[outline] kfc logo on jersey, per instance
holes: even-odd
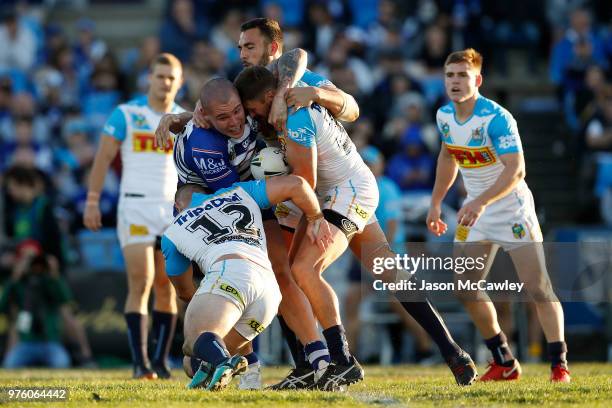
[[[459,166],[466,168],[476,168],[490,165],[496,162],[495,156],[492,152],[489,147],[475,148],[460,147],[447,145],[448,152],[454,157]]]

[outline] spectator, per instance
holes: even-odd
[[[59,169],[54,172],[53,178],[58,194],[58,204],[64,206],[72,207],[73,201],[77,195],[83,191],[84,187],[78,183],[86,171],[92,165],[96,149],[89,139],[89,127],[83,120],[74,120],[67,123],[64,136],[65,147],[56,148],[55,157]],[[75,222],[81,222],[72,213]]]
[[[0,139],[2,139],[4,134],[9,130],[11,121],[11,116],[10,111],[12,96],[12,83],[9,77],[4,76],[0,76]]]
[[[192,55],[189,62],[185,68],[184,75],[184,85],[186,88],[186,98],[188,102],[188,106],[195,106],[200,95],[200,91],[204,83],[214,76],[224,76],[225,59],[223,54],[217,49],[213,47],[208,43],[204,41],[199,41],[194,44]]]
[[[335,22],[326,4],[319,2],[314,2],[309,4],[308,9],[308,20],[304,28],[305,36],[305,41],[304,46],[306,49],[313,50],[318,59],[322,59],[328,52],[340,28]]]
[[[592,57],[595,62],[605,67],[607,64],[603,43],[600,37],[593,29],[591,25],[591,18],[587,10],[581,9],[577,9],[572,12],[570,16],[570,26],[561,40],[554,45],[552,52],[550,64],[550,78],[552,82],[558,85],[563,89],[566,87],[566,74],[568,65],[575,59],[576,53],[576,44],[581,41],[584,45],[581,47],[589,47],[591,51]],[[577,48],[580,50],[584,48]]]
[[[264,13],[265,17],[274,19],[280,23],[284,27],[296,27],[301,26],[305,8],[304,6],[305,0],[263,0],[262,3],[264,10],[268,9],[272,6],[278,8],[280,13],[280,16],[269,15]]]
[[[368,43],[373,49],[384,48],[394,48],[389,46],[390,42],[390,37],[397,33],[401,36],[403,19],[399,10],[398,5],[394,0],[379,0],[378,3],[377,18],[368,28]]]
[[[22,24],[19,24],[18,17],[14,10],[6,10],[3,16],[3,21],[0,27],[0,65],[0,69],[15,69],[27,72],[33,68],[36,58],[37,47],[34,35],[29,29]]]
[[[45,45],[41,51],[40,60],[40,64],[51,64],[51,58],[59,49],[70,46],[67,38],[61,26],[54,24],[48,24],[45,30]]]
[[[61,342],[61,309],[65,307],[71,299],[67,286],[59,274],[57,261],[50,255],[43,255],[38,246],[30,244],[22,246],[10,280],[0,298],[0,310],[9,313],[9,320],[13,322],[16,328],[18,335],[17,343],[9,349],[5,356],[3,366],[10,369],[39,365],[55,368],[66,368],[70,366],[70,357]]]
[[[62,47],[55,52],[51,57],[51,66],[46,68],[45,73],[57,72],[60,76],[61,84],[61,106],[66,109],[72,107],[76,107],[81,105],[81,97],[85,87],[88,83],[87,77],[90,73],[86,71],[80,71],[77,67],[72,49],[68,47]]]
[[[357,84],[361,93],[369,94],[372,90],[374,86],[372,79],[372,74],[368,66],[360,59],[349,55],[348,50],[345,44],[338,42],[334,42],[327,55],[323,63],[317,67],[317,72],[324,76],[329,77],[332,68],[346,66],[352,71]]]
[[[363,29],[366,29],[376,22],[380,8],[379,5],[379,0],[348,0],[350,11],[353,17],[352,24]]]
[[[83,114],[90,125],[94,134],[98,134],[111,112],[124,94],[124,82],[112,55],[107,55],[96,64],[90,78],[90,87],[82,100]]]
[[[86,69],[91,70],[95,64],[107,54],[107,47],[104,41],[103,41],[95,37],[95,24],[91,19],[83,18],[78,20],[76,25],[78,34],[76,45],[74,47],[74,55],[77,66],[82,67],[86,67]]]
[[[401,142],[402,151],[391,157],[387,167],[386,173],[404,192],[429,191],[433,188],[434,162],[433,158],[427,150],[421,138],[421,126],[418,124],[412,124],[405,132]]]
[[[239,62],[240,55],[236,45],[238,43],[241,30],[240,29],[243,18],[241,13],[237,10],[228,10],[220,24],[213,28],[210,38],[211,44],[220,51],[222,52],[228,64],[234,64]]]
[[[608,85],[602,97],[599,101],[599,109],[590,121],[587,123],[585,135],[585,140],[588,150],[592,152],[612,152],[612,86]]]
[[[206,24],[201,24],[197,23],[194,17],[194,9],[192,0],[173,0],[171,7],[171,15],[167,17],[162,25],[160,33],[161,51],[170,53],[175,55],[182,61],[187,61],[191,53],[192,48],[195,41],[206,38],[208,34],[209,28]]]
[[[53,168],[52,152],[46,143],[39,143],[34,140],[33,129],[33,118],[29,116],[20,116],[14,119],[14,140],[3,143],[0,149],[0,156],[3,156],[3,161],[5,165],[17,162],[26,155],[25,151],[29,151],[32,156],[32,160],[31,164],[50,174]]]
[[[160,52],[160,41],[158,37],[154,36],[149,36],[144,38],[139,49],[132,49],[123,60],[124,63],[122,69],[123,73],[128,77],[129,85],[129,89],[132,97],[146,94],[148,87],[148,78],[150,71],[150,66],[154,59]]]
[[[37,240],[42,246],[43,252],[54,257],[62,266],[64,262],[61,233],[54,214],[52,205],[50,200],[44,192],[44,182],[38,172],[34,169],[21,166],[13,166],[4,175],[4,184],[7,194],[5,229],[5,236],[17,243],[27,240]]]
[[[574,102],[575,112],[582,126],[589,120],[592,118],[599,108],[599,102],[605,97],[606,85],[606,80],[605,73],[601,67],[596,65],[592,65],[587,68],[584,78],[584,87],[576,93]]]

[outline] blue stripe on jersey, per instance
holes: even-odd
[[[161,245],[163,255],[165,259],[165,268],[167,276],[179,276],[186,272],[190,264],[190,260],[180,253],[173,242],[166,236],[166,235],[162,236]]]
[[[305,86],[319,87],[326,86],[334,86],[333,83],[323,76],[307,69],[304,73],[300,80],[300,81],[304,82]]]
[[[103,133],[116,139],[120,141],[125,141],[126,136],[127,125],[124,112],[117,106],[113,111],[110,116],[107,120],[103,128]]]
[[[205,202],[221,195],[229,193],[235,190],[239,187],[243,189],[246,193],[250,195],[260,208],[269,208],[271,204],[267,195],[266,188],[266,182],[263,180],[254,180],[256,181],[237,182],[229,187],[221,189],[212,194],[193,193],[191,202],[189,206],[190,208],[198,206]]]
[[[317,131],[316,126],[310,114],[310,108],[301,108],[292,113],[288,116],[287,123],[287,135],[289,139],[303,146],[310,147],[316,145],[316,135]]]
[[[236,183],[235,186],[239,186],[247,192],[256,202],[260,208],[265,209],[272,207],[266,191],[266,182],[263,180],[256,180],[252,181]]]

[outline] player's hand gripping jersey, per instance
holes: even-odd
[[[166,148],[154,148],[154,132],[163,113],[154,111],[148,106],[146,95],[120,105],[114,110],[104,126],[103,133],[115,138],[122,142],[120,151],[122,160],[121,197],[130,194],[141,196],[147,200],[168,200],[172,201],[176,187],[177,176],[172,157],[172,147]],[[185,110],[174,103],[171,113],[180,113]]]
[[[234,182],[247,180],[251,179],[250,164],[252,157],[256,153],[258,131],[257,122],[247,117],[247,124],[242,138],[238,139],[229,138],[214,129],[203,129],[195,126],[190,120],[183,131],[177,135],[174,150],[174,159],[178,174],[179,185],[189,183],[198,184],[209,189],[213,192],[219,189],[231,186]],[[331,82],[322,76],[307,70],[295,86],[334,86]],[[274,144],[274,140],[267,143]],[[261,143],[259,147],[265,147]]]
[[[511,153],[522,153],[522,147],[516,121],[509,112],[498,104],[480,95],[476,102],[473,115],[462,124],[456,120],[453,105],[448,103],[437,111],[437,124],[443,141],[450,154],[458,164],[468,195],[467,200],[473,200],[494,184],[504,168],[499,156]],[[525,181],[521,180],[515,188],[507,195],[487,206],[483,214],[471,228],[459,226],[454,240],[464,242],[491,241],[501,243],[505,249],[512,249],[518,244],[543,241],[535,210],[533,197]]]

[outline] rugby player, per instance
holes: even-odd
[[[359,109],[353,97],[344,93],[323,77],[305,69],[306,65],[306,54],[301,50],[293,50],[283,54],[282,32],[277,22],[266,18],[257,18],[244,23],[241,28],[239,45],[243,66],[266,65],[279,77],[279,93],[269,118],[280,130],[284,125],[287,115],[287,104],[281,95],[286,94],[288,99],[295,107],[311,103],[307,99],[316,94],[316,100],[343,120],[352,121],[358,117]],[[291,206],[292,211],[288,217],[280,218],[278,223],[264,217],[271,261],[284,297],[279,311],[284,318],[278,317],[296,365],[286,378],[272,388],[311,388],[320,374],[314,367],[324,368],[324,363],[329,360],[325,345],[319,341],[319,335],[315,320],[306,298],[292,279],[287,258],[278,224],[285,230],[293,231],[299,219],[299,210]],[[185,128],[193,114],[187,112],[180,115],[167,115],[161,120],[156,133],[157,144],[164,145],[171,138],[170,130],[186,135],[193,134],[190,138],[189,147],[185,147],[181,135],[177,139],[175,153],[180,182],[193,182],[202,183],[213,190],[231,185],[234,180],[225,165],[231,162],[218,154],[229,151],[242,181],[250,177],[250,159],[255,150],[255,138],[250,136],[237,142],[230,140],[227,148],[220,142],[190,125]],[[201,126],[211,127],[199,100],[192,119]],[[190,165],[193,161],[183,156],[197,156],[197,162],[210,161],[215,169],[203,171],[194,165]],[[252,136],[256,135],[257,124],[251,122]],[[291,235],[285,235],[286,245],[290,245]],[[310,361],[307,355],[319,355]],[[221,131],[218,121],[214,127]],[[228,132],[220,132],[231,137]],[[183,179],[182,173],[189,175]],[[291,86],[300,86],[299,90]]]
[[[325,389],[343,381],[348,384],[363,379],[363,371],[353,356],[349,352],[344,329],[341,323],[336,296],[333,290],[321,276],[326,267],[344,251],[350,241],[361,234],[369,223],[379,227],[371,234],[377,241],[378,247],[362,245],[367,249],[375,248],[361,258],[361,250],[352,249],[367,268],[372,266],[366,259],[373,261],[372,253],[392,253],[378,223],[372,216],[378,203],[378,191],[374,177],[359,155],[343,127],[327,111],[317,104],[312,104],[307,108],[299,109],[288,116],[287,131],[277,134],[294,174],[304,177],[317,190],[327,220],[333,225],[334,245],[324,253],[303,241],[303,220],[296,231],[290,254],[291,269],[295,279],[306,294],[321,325],[332,357],[332,363],[316,386]],[[452,339],[440,317],[427,300],[418,302],[403,302],[402,306],[432,335],[439,346],[459,385],[469,385],[476,377],[476,369],[470,357]],[[261,120],[266,118],[270,111],[277,84],[273,75],[261,67],[251,67],[242,71],[236,79],[235,83],[245,107],[251,116]],[[382,237],[376,237],[379,229]]]
[[[200,99],[207,121],[214,125],[209,129],[194,127],[193,122],[189,122],[184,131],[178,135],[174,152],[180,183],[194,183],[205,187],[212,191],[231,186],[233,182],[250,179],[250,159],[255,150],[257,131],[253,129],[253,121],[247,121],[238,93],[232,83],[226,79],[219,78],[208,81],[202,89]],[[279,309],[281,315],[285,315],[288,323],[297,333],[299,340],[293,340],[295,350],[295,342],[299,342],[306,347],[296,357],[296,364],[306,365],[309,376],[302,379],[295,379],[293,388],[307,388],[314,385],[315,377],[321,376],[330,359],[327,348],[320,338],[315,319],[308,301],[291,276],[287,254],[278,223],[272,211],[264,211],[264,224],[269,252],[275,251],[270,259],[284,298]],[[247,373],[240,378],[240,389],[256,389],[261,387],[258,359],[254,353],[249,353],[249,365]]]
[[[459,384],[469,384],[477,373],[468,355],[455,343],[440,316],[427,299],[414,299],[409,302],[401,302],[402,306],[428,333],[436,343]],[[295,109],[315,103],[327,109],[335,118],[345,121],[353,121],[359,116],[359,109],[353,97],[336,88],[329,80],[307,70],[296,86],[286,91],[285,98],[289,106]],[[296,68],[292,70],[290,64],[282,64],[278,59],[282,53],[282,32],[277,22],[269,19],[254,19],[244,24],[241,28],[240,44],[241,58],[244,66],[254,66],[276,62],[285,68],[274,70],[288,75],[295,74],[300,64],[296,60],[297,54],[289,59],[285,53],[284,58],[295,61]],[[380,257],[395,257],[379,224],[374,220],[365,227],[364,233],[355,236],[349,244],[355,256],[361,260],[367,270],[372,270],[374,259]],[[296,365],[287,377],[273,387],[277,389],[292,388],[308,388],[312,386],[316,374],[304,357],[303,341],[295,341],[293,348],[291,338],[292,334],[283,320],[279,319]],[[292,234],[300,219],[300,212],[290,203],[281,203],[277,208],[276,213],[287,243],[291,241]],[[180,115],[166,115],[161,121],[156,133],[157,142],[162,145],[171,137],[170,130],[179,132],[193,115],[187,113]],[[278,98],[283,92],[283,84],[288,80],[279,78],[280,84],[267,119],[278,130],[282,130],[284,125],[279,125],[275,118],[283,115],[275,112],[283,108]],[[277,244],[269,252],[278,277],[276,264],[287,265]],[[200,125],[209,126],[197,107],[193,119]],[[245,155],[240,167],[244,172],[248,171],[250,156]],[[282,269],[283,279],[292,280],[287,274],[288,267]],[[300,340],[304,338],[293,325],[289,324],[297,333]],[[310,324],[310,320],[299,319],[305,324]],[[274,236],[268,233],[269,240]],[[469,365],[468,371],[462,368]],[[275,256],[280,259],[275,263]]]
[[[479,276],[464,276],[472,280],[484,279],[500,245],[510,254],[518,275],[536,304],[538,317],[548,343],[548,353],[551,360],[551,382],[571,382],[566,359],[567,347],[564,339],[563,310],[553,291],[546,268],[542,243],[543,239],[535,211],[533,197],[525,181],[525,162],[516,121],[508,111],[495,102],[480,95],[478,89],[484,80],[481,74],[482,56],[472,48],[449,54],[445,64],[445,88],[451,102],[437,110],[437,122],[443,145],[439,154],[431,205],[426,221],[428,229],[438,236],[446,232],[447,224],[441,220],[441,202],[460,170],[469,196],[457,215],[456,243],[484,243],[480,245],[455,245],[465,256],[488,256],[489,260],[486,268],[475,273]],[[521,367],[508,346],[507,338],[500,327],[494,306],[486,294],[462,292],[460,298],[485,341],[494,358],[481,380],[512,380],[521,377]]]
[[[128,332],[128,338],[134,366],[133,378],[167,378],[171,376],[166,361],[175,329],[177,308],[175,292],[164,271],[163,258],[156,241],[172,221],[173,198],[176,188],[177,176],[172,157],[172,147],[154,148],[154,132],[163,113],[180,113],[184,110],[173,102],[182,82],[182,66],[178,59],[170,54],[160,54],[153,61],[149,78],[150,86],[147,95],[116,107],[105,124],[91,173],[84,217],[84,225],[93,232],[102,228],[99,204],[100,195],[109,166],[120,150],[123,166],[117,217],[117,231],[127,269],[128,293],[124,309]],[[152,321],[154,349],[152,365],[147,353],[148,309],[149,296],[152,286],[155,294]]]
[[[166,270],[181,299],[189,302],[185,317],[185,354],[201,360],[200,366],[193,376],[188,388],[204,386],[211,391],[226,387],[234,375],[245,371],[248,363],[246,358],[238,355],[230,356],[223,339],[227,336],[237,340],[235,347],[240,348],[252,340],[268,326],[276,314],[282,296],[266,252],[266,242],[260,208],[268,208],[273,204],[290,199],[305,213],[308,220],[307,236],[310,242],[324,249],[332,242],[330,229],[321,212],[316,196],[306,181],[299,177],[290,175],[263,181],[238,182],[211,195],[191,193],[195,191],[204,192],[204,188],[198,185],[185,185],[177,191],[175,206],[180,212],[162,238],[162,248],[166,263]],[[190,266],[192,260],[207,274],[196,291],[193,281]]]

